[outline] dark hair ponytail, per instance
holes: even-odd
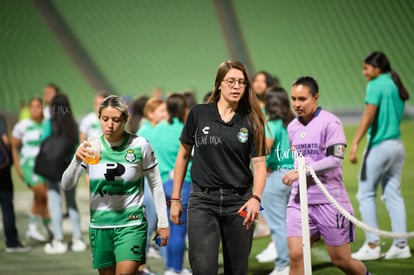
[[[394,71],[392,69],[391,74],[392,78],[394,82],[397,85],[398,89],[400,98],[404,101],[408,100],[409,98],[409,94],[407,90],[403,84],[401,79],[399,75]]]
[[[396,72],[391,69],[391,65],[388,58],[387,57],[384,53],[379,51],[376,51],[371,53],[364,59],[364,63],[368,64],[380,69],[382,73],[391,73],[392,79],[398,88],[399,96],[403,101],[405,101],[409,99],[409,95],[408,91],[405,87],[400,77]]]

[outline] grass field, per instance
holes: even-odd
[[[0,275],[13,274],[29,274],[33,275],[48,274],[78,274],[83,275],[98,273],[90,267],[90,251],[79,253],[69,252],[63,255],[47,255],[43,253],[42,244],[37,244],[33,242],[27,242],[34,248],[29,254],[7,254],[4,250],[3,234],[0,235]],[[414,183],[414,121],[403,121],[402,128],[403,136],[406,152],[406,158],[403,172],[402,191],[405,201],[407,212],[408,232],[414,232],[414,189],[411,184]],[[403,274],[414,274],[414,256],[409,259],[401,260],[381,260],[366,262],[371,274],[382,275]],[[20,235],[24,241],[24,232],[27,227],[27,214],[30,208],[31,200],[30,193],[21,181],[14,175],[16,191],[16,196],[19,200],[20,207],[15,207]],[[332,265],[322,242],[318,242],[312,249],[312,266],[313,274],[322,275],[343,274]],[[255,275],[268,274],[273,268],[273,263],[258,263],[254,257],[266,247],[270,239],[266,237],[255,239],[249,261],[249,274]],[[360,218],[358,206],[355,196],[357,189],[357,180],[359,165],[352,165],[346,157],[344,163],[344,181],[355,209],[357,218]],[[381,201],[379,192],[377,205],[381,229],[389,231],[390,227],[389,218],[384,205]],[[85,185],[80,184],[78,192],[84,194],[79,199],[80,208],[87,213],[87,200],[83,198],[87,192]],[[357,251],[364,241],[364,233],[358,228],[356,234],[356,241],[352,245],[352,251]],[[149,259],[150,267],[159,274],[163,274],[163,262],[159,260]],[[348,124],[345,128],[348,143],[352,138],[358,126]],[[391,243],[391,239],[381,239],[383,253],[387,250]],[[411,251],[414,255],[414,239],[409,239]],[[84,237],[87,241],[86,226]],[[86,215],[81,219],[88,219]],[[70,240],[70,235],[65,236]]]

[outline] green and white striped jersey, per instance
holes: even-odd
[[[30,166],[34,167],[34,162],[35,158],[39,152],[41,141],[41,136],[43,128],[42,123],[38,123],[30,119],[24,119],[13,126],[12,135],[13,137],[20,140],[22,144],[20,152],[20,164],[28,163]]]
[[[102,133],[100,122],[98,117],[96,113],[94,112],[90,112],[92,113],[87,114],[81,121],[79,128],[80,132],[86,134],[87,137],[98,135]]]
[[[112,148],[104,139],[102,134],[100,137],[102,143],[100,159],[99,163],[95,165],[89,165],[90,189],[91,196],[90,203],[91,227],[96,228],[105,228],[122,227],[141,224],[144,217],[143,201],[144,191],[144,171],[151,169],[157,165],[157,161],[150,145],[144,138],[125,132],[124,138],[122,142],[119,146]]]

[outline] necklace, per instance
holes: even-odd
[[[225,123],[229,122],[232,118],[234,116],[235,112],[230,106],[226,108],[226,107],[220,105],[220,103],[218,103],[217,106],[218,111],[221,118]]]
[[[235,113],[233,113],[235,112],[231,110],[231,111],[226,114],[223,113],[225,112],[221,112],[219,111],[220,116],[223,121],[227,123],[228,122],[231,120]]]

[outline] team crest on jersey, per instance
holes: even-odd
[[[125,158],[128,162],[134,162],[136,159],[136,157],[134,153],[134,150],[130,149],[128,149]]]
[[[241,143],[246,143],[248,139],[248,129],[243,127],[244,128],[241,128],[238,134],[238,138]]]
[[[300,132],[299,136],[301,136],[299,137],[303,139],[306,135],[306,131],[302,131],[303,132]]]

